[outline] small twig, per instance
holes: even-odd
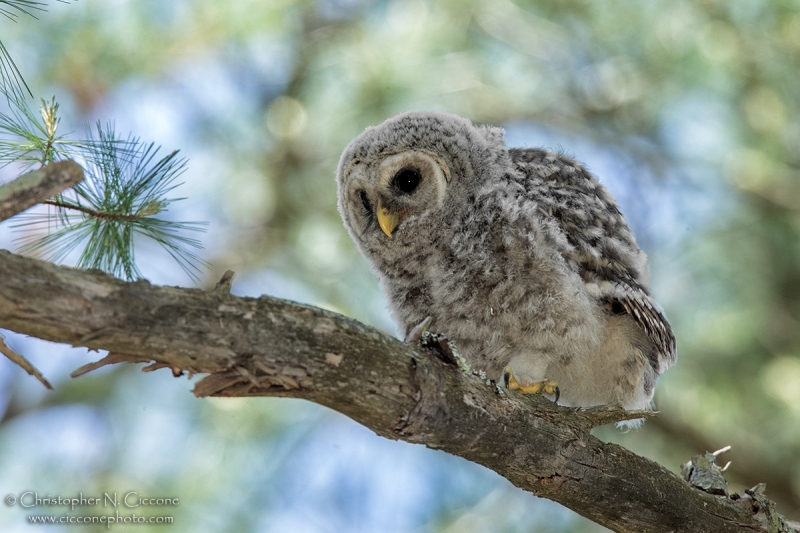
[[[10,182],[0,186],[0,221],[8,219],[38,203],[42,203],[66,189],[74,186],[83,180],[83,170],[77,163],[68,160],[52,163],[38,170],[26,174]]]
[[[236,272],[227,269],[221,278],[212,291],[213,292],[217,292],[230,293],[232,282]]]
[[[432,317],[428,316],[421,322],[412,328],[408,333],[405,338],[404,342],[409,345],[415,345],[421,340],[423,332],[427,331],[432,321]]]
[[[583,408],[579,408],[575,409],[576,414],[587,421],[590,427],[596,427],[608,424],[653,417],[659,414],[659,411],[639,410],[626,410],[618,405],[603,406]]]
[[[142,368],[142,372],[152,372],[159,369],[164,368],[169,368],[171,371],[174,377],[182,377],[184,370],[177,366],[167,363],[157,361],[150,364]]]
[[[732,447],[728,445],[721,448],[712,453],[713,456],[717,457],[723,453],[730,451]]]
[[[143,217],[138,214],[129,215],[114,213],[109,213],[93,209],[80,205],[50,200],[41,202],[41,203],[57,207],[63,209],[69,209],[83,213],[99,219],[120,220],[134,220]]]
[[[39,381],[48,389],[53,390],[52,386],[39,370],[34,367],[26,358],[13,350],[5,343],[5,339],[0,334],[0,353],[3,353],[6,357],[19,366],[29,374],[35,377]]]
[[[108,365],[122,363],[127,363],[150,362],[152,358],[145,358],[133,355],[119,353],[109,352],[107,356],[98,361],[86,364],[77,369],[70,374],[72,378],[76,378],[84,374]]]

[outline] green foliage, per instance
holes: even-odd
[[[54,97],[51,101],[41,100],[40,116],[36,115],[30,108],[24,98],[12,93],[5,93],[9,108],[8,113],[0,113],[0,164],[20,163],[25,169],[37,164],[42,165],[58,160],[69,158],[70,148],[78,150],[87,144],[66,139],[64,135],[58,135],[57,131],[60,120],[57,114],[59,106]]]
[[[190,248],[201,248],[200,241],[182,234],[185,230],[202,231],[202,222],[174,222],[156,217],[167,209],[169,204],[182,198],[165,198],[177,185],[174,180],[185,170],[186,159],[177,159],[177,150],[157,160],[158,149],[153,144],[145,145],[137,139],[122,141],[115,138],[113,130],[104,130],[98,125],[99,142],[83,147],[87,163],[86,181],[73,188],[74,199],[64,196],[46,203],[57,208],[56,222],[48,215],[40,215],[41,219],[17,225],[43,224],[58,224],[57,230],[28,242],[19,250],[23,253],[39,253],[56,262],[63,260],[68,253],[86,242],[77,264],[82,268],[98,268],[129,280],[142,277],[134,258],[134,236],[139,235],[152,239],[166,249],[189,276],[196,280],[204,262]]]
[[[157,217],[176,199],[165,196],[177,186],[175,179],[185,170],[186,160],[177,158],[177,151],[156,160],[159,148],[141,143],[138,138],[118,139],[111,125],[104,128],[98,122],[96,139],[72,140],[57,133],[60,120],[58,114],[59,106],[54,97],[49,101],[42,100],[39,117],[27,105],[26,96],[32,94],[20,72],[4,45],[0,41],[0,91],[8,103],[8,112],[0,114],[0,165],[17,164],[24,169],[70,158],[84,161],[86,180],[68,193],[46,203],[56,208],[56,215],[26,215],[27,221],[15,227],[45,226],[47,235],[23,237],[22,253],[37,253],[53,261],[60,261],[85,242],[77,266],[84,268],[98,268],[129,280],[142,277],[134,258],[134,237],[138,235],[151,239],[162,246],[191,278],[197,281],[202,266],[208,265],[191,249],[202,248],[200,241],[182,234],[186,231],[202,231],[203,222],[176,222]],[[15,22],[20,12],[35,18],[33,11],[45,11],[47,3],[34,0],[0,0],[0,14]]]
[[[134,243],[136,235],[151,239],[163,247],[192,279],[198,280],[198,275],[205,263],[192,249],[202,248],[199,240],[185,236],[184,231],[203,231],[203,223],[170,221],[160,217],[171,203],[181,199],[166,197],[179,184],[175,181],[186,168],[186,160],[177,157],[177,150],[158,159],[159,149],[152,144],[144,144],[137,138],[119,139],[112,126],[97,125],[96,136],[83,140],[72,140],[58,134],[59,106],[55,99],[42,101],[40,117],[35,116],[24,100],[7,93],[10,111],[0,114],[0,162],[5,164],[16,163],[26,167],[66,159],[74,159],[83,163],[86,180],[71,190],[45,203],[55,208],[55,213],[23,215],[15,228],[44,229],[47,234],[40,236],[38,231],[22,238],[21,252],[37,254],[58,263],[79,246],[85,245],[77,263],[80,268],[98,268],[129,280],[142,276],[135,262]]]

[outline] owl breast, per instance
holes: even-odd
[[[443,333],[455,342],[459,351],[477,369],[484,370],[490,377],[497,377],[512,357],[518,354],[536,354],[543,367],[576,351],[584,353],[597,348],[602,320],[598,308],[586,292],[579,276],[567,268],[562,257],[552,246],[548,246],[546,233],[521,205],[509,210],[514,201],[514,190],[500,192],[495,184],[475,195],[473,204],[467,206],[449,227],[440,226],[423,257],[416,256],[394,265],[402,268],[384,270],[383,285],[390,299],[395,317],[406,332],[429,315],[433,320],[430,330]]]

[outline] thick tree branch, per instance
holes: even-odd
[[[195,395],[246,396],[287,396],[307,399],[339,411],[385,437],[418,443],[455,454],[494,470],[524,490],[558,502],[615,531],[646,532],[766,531],[763,514],[756,516],[753,511],[763,507],[762,496],[741,498],[738,502],[697,490],[668,470],[617,445],[604,443],[589,434],[595,424],[621,418],[606,409],[564,409],[540,397],[526,397],[499,389],[492,382],[464,371],[434,348],[412,348],[376,330],[335,313],[269,297],[241,298],[226,293],[153,286],[144,281],[125,283],[102,273],[66,268],[0,251],[0,327],[48,340],[110,351],[110,361],[156,361],[149,369],[164,367],[210,374],[196,385]]]
[[[19,213],[60,193],[64,190],[81,182],[84,178],[83,169],[73,161],[62,161],[50,164],[38,170],[30,172],[0,186],[0,221],[5,220]],[[23,356],[17,353],[5,344],[4,340],[0,335],[0,352],[42,383],[48,390],[53,388],[41,373]]]
[[[10,182],[0,186],[0,221],[5,220],[19,213],[60,193],[64,190],[79,183],[84,177],[82,168],[76,163],[72,161],[60,161],[48,165],[38,170],[25,174]]]

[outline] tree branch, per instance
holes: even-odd
[[[67,160],[49,164],[41,169],[25,174],[10,182],[0,186],[0,221],[5,220],[21,212],[58,194],[64,190],[79,183],[84,177],[82,168],[75,162]]]
[[[714,441],[732,445],[734,450],[747,450],[748,453],[734,456],[732,465],[726,472],[726,476],[738,479],[739,483],[752,486],[762,482],[766,484],[775,500],[781,505],[784,512],[791,516],[800,515],[800,488],[793,483],[794,472],[785,467],[786,461],[791,461],[791,451],[785,454],[778,450],[772,449],[754,448],[755,443],[751,441],[741,442],[729,435],[717,435],[712,439],[700,433],[687,422],[681,419],[675,413],[665,414],[649,422],[664,432],[669,438],[679,440],[685,446],[695,450],[712,450],[715,445]]]
[[[256,299],[237,297],[224,292],[151,286],[147,281],[126,283],[99,272],[66,268],[0,251],[0,327],[43,339],[109,351],[109,362],[156,361],[145,369],[168,368],[210,374],[195,385],[197,396],[283,396],[307,399],[343,413],[380,435],[443,450],[490,468],[524,490],[555,501],[615,531],[642,533],[676,531],[767,531],[762,494],[736,501],[694,489],[676,474],[617,445],[604,443],[589,434],[592,426],[626,417],[607,409],[571,409],[558,406],[543,398],[519,395],[499,388],[492,382],[460,369],[433,347],[412,348],[376,330],[335,313],[265,296]],[[775,514],[767,505],[766,515]]]

